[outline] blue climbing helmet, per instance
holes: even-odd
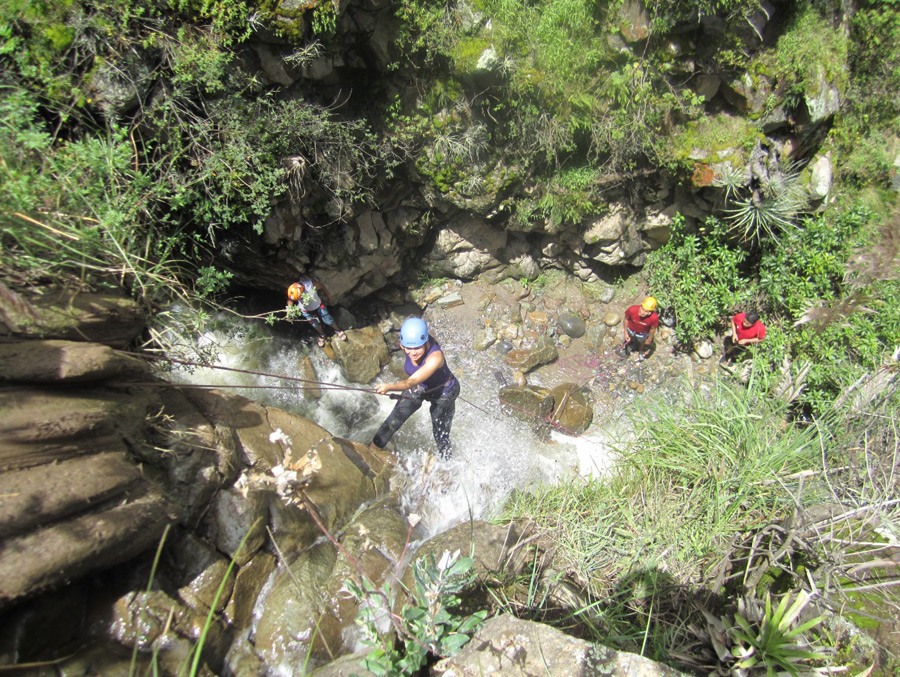
[[[402,325],[400,331],[400,342],[401,346],[411,349],[420,347],[426,343],[428,339],[428,329],[426,323],[420,318],[412,317],[405,320]]]

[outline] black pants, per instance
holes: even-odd
[[[425,395],[417,395],[413,392],[403,393],[401,398],[397,403],[391,413],[376,433],[373,443],[382,449],[408,418],[420,408],[425,401],[430,401],[430,412],[434,438],[441,458],[447,459],[451,457],[450,432],[453,418],[455,411],[455,402],[460,392],[460,386],[458,380],[447,394]]]

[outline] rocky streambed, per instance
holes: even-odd
[[[342,592],[346,579],[363,574],[377,586],[409,574],[411,562],[448,551],[473,552],[479,576],[515,575],[536,557],[524,529],[469,520],[435,534],[412,515],[407,486],[425,476],[409,477],[397,456],[374,453],[364,442],[335,435],[308,418],[230,392],[168,383],[147,361],[121,350],[136,340],[144,323],[136,307],[112,295],[61,294],[28,300],[28,319],[9,317],[0,348],[2,465],[0,486],[0,610],[4,629],[0,643],[0,665],[35,663],[29,674],[124,674],[156,668],[165,675],[182,672],[202,635],[201,673],[234,675],[303,674],[319,667],[323,674],[361,674],[355,602]],[[582,435],[620,414],[624,403],[653,394],[684,374],[695,378],[714,371],[706,359],[672,351],[672,334],[661,330],[657,352],[642,365],[621,361],[610,353],[620,342],[620,313],[633,297],[561,283],[538,289],[511,282],[494,287],[448,282],[422,289],[413,297],[448,348],[448,358],[464,382],[491,383],[497,412],[541,435]],[[366,384],[392,363],[389,348],[400,305],[379,324],[350,329],[348,341],[331,343],[324,352],[353,381]],[[479,648],[434,668],[437,673],[462,674],[515,636],[527,657],[558,632],[544,626],[524,631],[512,619],[486,625]],[[592,661],[631,660],[560,635],[559,642],[579,645],[553,658],[583,666]],[[552,565],[536,572],[541,585],[556,586]],[[465,353],[490,357],[480,361],[465,359]]]

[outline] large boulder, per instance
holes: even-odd
[[[412,567],[416,562],[432,558],[438,562],[444,552],[454,553],[458,551],[464,556],[471,556],[474,560],[472,572],[479,576],[490,576],[501,572],[515,576],[521,572],[525,564],[526,553],[518,546],[523,539],[522,531],[515,524],[505,525],[495,525],[475,519],[475,521],[461,523],[429,539],[419,547],[404,575],[404,585],[408,588],[414,585]]]
[[[331,346],[348,380],[357,383],[369,383],[380,373],[382,368],[391,360],[384,337],[376,327],[365,327],[360,329],[346,331],[347,341],[332,341]]]
[[[170,520],[169,509],[164,498],[147,487],[139,485],[134,490],[119,494],[116,501],[102,503],[102,507],[92,509],[68,519],[54,522],[35,530],[0,541],[0,608],[12,601],[63,583],[91,572],[104,569],[128,560],[156,544]]]
[[[490,618],[475,634],[472,639],[457,655],[442,660],[434,666],[434,674],[458,677],[476,677],[487,674],[496,674],[508,677],[529,677],[533,675],[552,675],[556,677],[578,677],[584,675],[602,675],[612,677],[687,677],[684,673],[636,654],[618,651],[570,636],[550,626],[522,620],[506,614]]]
[[[583,433],[590,427],[593,417],[593,409],[584,392],[576,383],[563,383],[552,389],[551,393],[554,399],[554,406],[550,419],[560,431],[572,435],[577,435]]]
[[[97,387],[71,389],[35,388],[15,388],[7,387],[0,390],[0,470],[9,471],[104,451],[123,451],[129,446],[138,444],[142,436],[145,417],[151,411],[154,400],[151,393],[140,391],[132,394],[119,390]]]
[[[435,274],[467,279],[474,279],[481,275],[506,268],[504,264],[496,258],[496,253],[506,245],[507,235],[504,231],[495,229],[476,216],[464,213],[460,213],[453,217],[450,221],[439,233],[433,249],[428,255],[428,268]]]
[[[500,389],[499,395],[502,411],[518,419],[530,423],[537,421],[546,421],[553,410],[554,401],[553,396],[548,389],[524,385],[506,386]]]
[[[22,304],[3,304],[0,308],[0,335],[6,334],[18,337],[91,341],[122,349],[132,342],[144,328],[145,318],[139,306],[133,301],[119,295],[111,294],[75,292],[65,290],[52,290],[39,296],[22,296]]]
[[[308,654],[314,662],[326,662],[330,656],[337,656],[342,643],[340,628],[330,624],[321,625],[317,622],[327,611],[329,600],[324,591],[336,562],[336,550],[331,543],[324,542],[302,552],[289,566],[275,574],[271,589],[259,608],[260,612],[253,639],[258,652],[270,665],[276,665],[288,660],[303,664]]]
[[[68,382],[72,383],[118,379],[130,380],[143,376],[149,378],[149,372],[144,361],[114,350],[105,344],[56,340],[27,340],[0,344],[0,380],[35,383]]]

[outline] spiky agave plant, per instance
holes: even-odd
[[[740,195],[747,187],[750,178],[749,173],[746,168],[736,168],[730,163],[724,163],[716,172],[713,181],[713,186],[723,188],[725,192],[725,197],[727,201],[738,199]]]
[[[733,201],[731,208],[726,210],[732,230],[739,232],[742,239],[758,243],[767,238],[777,240],[778,231],[788,228],[796,227],[795,218],[805,208],[807,201],[803,189],[799,182],[799,172],[794,169],[790,169],[784,172],[765,177],[757,188],[752,188],[749,195]]]

